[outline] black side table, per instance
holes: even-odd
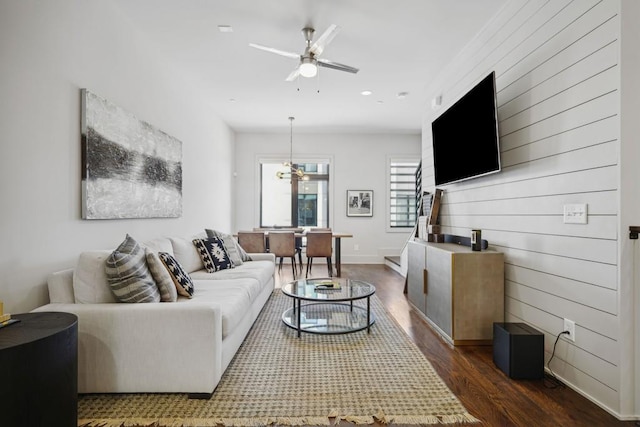
[[[77,318],[74,314],[53,312],[38,312],[11,315],[21,321],[0,329],[0,424],[8,426],[45,426],[49,427],[60,426],[70,427],[77,426],[77,356],[78,352],[77,335]]]

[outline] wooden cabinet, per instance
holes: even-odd
[[[420,240],[410,241],[408,248],[408,284],[407,291],[410,302],[423,314],[430,325],[447,340],[455,345],[491,343],[493,334],[493,322],[504,322],[504,258],[502,253],[493,250],[473,251],[467,246],[448,243],[431,243]]]

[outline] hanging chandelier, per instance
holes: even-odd
[[[289,161],[284,162],[282,165],[289,169],[285,171],[280,171],[276,172],[276,178],[283,179],[288,177],[292,180],[294,176],[298,179],[304,180],[308,180],[310,178],[304,172],[301,168],[295,168],[293,162],[292,158],[293,148],[293,130],[292,126],[294,117],[289,117],[290,125],[290,152]]]

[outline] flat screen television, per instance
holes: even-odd
[[[456,182],[501,171],[497,115],[495,80],[495,72],[491,72],[475,86],[432,122],[432,138],[434,163],[435,185],[441,185]]]

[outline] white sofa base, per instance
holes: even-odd
[[[78,315],[78,393],[189,393],[191,397],[207,397],[211,395],[275,287],[275,257],[271,254],[251,254],[254,259],[264,261],[260,265],[247,262],[246,277],[205,280],[201,271],[197,273],[198,279],[194,281],[196,291],[192,299],[169,303],[128,304],[124,303],[99,303],[83,304],[73,302],[72,269],[52,274],[49,279],[51,303],[33,310],[66,312]],[[234,321],[223,319],[226,309],[228,314],[234,298],[241,299],[242,313],[232,313]],[[223,322],[233,323],[231,330],[223,332]],[[242,277],[243,266],[238,266],[233,274]],[[267,281],[257,278],[256,269],[264,271],[260,277],[268,277]],[[217,294],[223,295],[219,303]]]

